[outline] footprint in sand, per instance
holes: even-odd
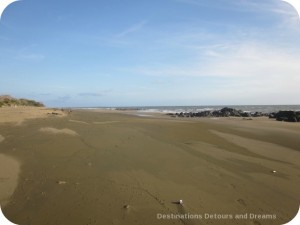
[[[227,185],[229,186],[228,187],[232,189],[236,189],[236,185],[231,183]]]
[[[245,206],[247,205],[245,201],[242,199],[238,199],[237,202],[242,205]]]

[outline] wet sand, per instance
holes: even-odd
[[[266,119],[245,120],[228,118],[217,119],[190,119],[172,118],[162,115],[147,117],[118,112],[75,111],[68,116],[58,117],[49,116],[25,121],[18,126],[8,123],[0,123],[0,133],[4,139],[0,144],[0,153],[14,158],[22,163],[17,186],[3,210],[6,216],[16,224],[24,225],[57,224],[62,225],[103,224],[147,224],[151,225],[162,224],[184,224],[188,225],[205,224],[258,224],[269,225],[286,223],[294,217],[299,208],[300,196],[299,188],[300,184],[300,124],[279,122]],[[174,215],[181,214],[202,216],[202,219],[161,219],[163,215]],[[176,204],[182,198],[184,205]]]
[[[10,157],[0,154],[0,206],[3,207],[9,202],[9,199],[12,194],[17,186],[18,177],[20,169],[20,163],[14,159]],[[1,135],[0,136],[0,146],[2,141],[4,141],[5,138]]]

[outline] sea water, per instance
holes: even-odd
[[[225,107],[229,107],[232,108],[246,112],[259,112],[268,113],[281,111],[288,110],[296,111],[300,111],[300,105],[221,105],[218,106],[144,106],[122,107],[98,107],[80,108],[83,109],[96,109],[119,110],[136,110],[140,112],[145,112],[149,113],[153,112],[168,113],[193,112],[210,111],[219,110]]]

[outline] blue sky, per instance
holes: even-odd
[[[101,1],[97,0],[84,1],[64,0],[23,0],[12,4],[3,13],[0,24],[0,94],[8,94],[18,97],[32,98],[43,102],[48,106],[132,106],[179,105],[292,104],[299,104],[300,88],[300,20],[295,10],[288,4],[279,0],[126,0]]]

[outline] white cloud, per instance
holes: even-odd
[[[300,55],[295,51],[264,43],[254,42],[243,42],[239,44],[223,46],[225,45],[216,45],[201,51],[201,56],[197,61],[189,62],[185,62],[180,65],[168,65],[156,64],[156,66],[134,68],[131,72],[142,75],[158,77],[172,79],[179,82],[171,87],[165,85],[165,88],[170,90],[170,96],[164,96],[170,98],[175,94],[173,90],[181,90],[180,98],[189,100],[193,97],[194,101],[203,102],[210,100],[211,104],[218,104],[222,103],[227,104],[296,104],[300,102],[294,97],[300,95],[298,85],[300,82]]]
[[[132,25],[128,28],[127,28],[123,31],[116,35],[116,37],[121,38],[119,37],[123,37],[131,33],[132,33],[136,32],[144,27],[147,22],[148,21],[143,21],[145,20],[141,21],[137,23]]]
[[[198,0],[175,0],[176,2],[181,3],[189,4],[201,7],[205,6],[208,7],[225,10],[237,11],[242,12],[268,12],[285,15],[292,15],[295,13],[294,12],[290,10],[290,6],[286,3],[282,1],[278,0],[269,0],[265,1],[257,0],[259,1],[251,0],[238,0],[240,1],[234,0],[219,0],[211,2],[212,1]]]
[[[179,66],[173,65],[166,66],[160,65],[150,68],[136,68],[134,72],[146,75],[161,76],[200,76],[223,77],[256,77],[293,76],[297,76],[300,72],[300,55],[293,54],[274,47],[260,45],[249,43],[244,43],[239,46],[230,46],[226,51],[215,49],[206,50],[202,52],[202,56],[196,61],[184,64]]]
[[[269,46],[260,44],[252,43],[244,43],[239,46],[233,47],[225,52],[219,53],[218,56],[210,60],[200,67],[195,75],[202,75],[234,77],[246,76],[251,77],[264,77],[285,76],[297,76],[300,72],[300,64],[298,63],[300,59],[300,55],[295,54],[282,49],[279,49],[274,46]]]
[[[17,52],[16,58],[23,61],[28,62],[37,63],[43,61],[45,59],[45,55],[38,53],[35,52],[35,50],[38,46],[35,44],[31,44],[33,45],[30,45],[21,49]]]

